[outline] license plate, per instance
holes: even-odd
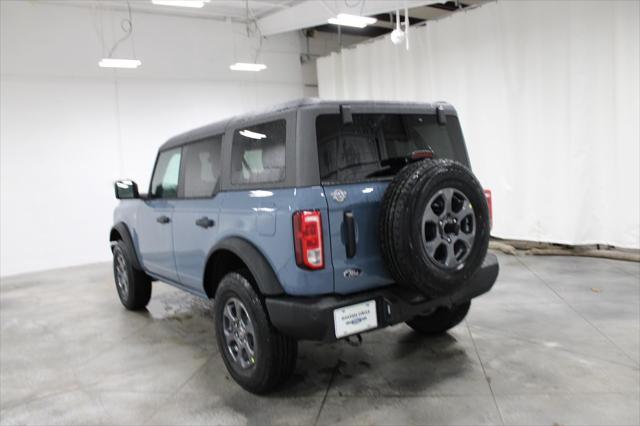
[[[340,308],[334,310],[334,318],[335,334],[337,339],[344,337],[377,327],[377,316],[375,300],[372,300]]]

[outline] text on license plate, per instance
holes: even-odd
[[[334,310],[334,316],[335,334],[337,339],[344,337],[377,327],[377,319],[376,304],[375,300],[370,300],[364,302],[340,308]]]

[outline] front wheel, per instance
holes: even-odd
[[[113,247],[113,269],[117,292],[121,302],[128,310],[139,310],[144,309],[150,300],[152,287],[150,278],[142,271],[136,270],[132,264],[128,248],[123,241],[116,241]]]
[[[214,308],[217,344],[227,369],[236,382],[245,389],[253,393],[261,394],[269,392],[288,379],[294,371],[297,355],[297,341],[281,334],[270,324],[261,300],[245,276],[236,272],[226,275],[221,281],[214,298]]]
[[[441,307],[430,313],[425,315],[419,315],[408,321],[407,324],[416,331],[424,335],[435,335],[442,334],[454,327],[464,320],[470,308],[471,301],[462,304],[451,307],[452,308]]]

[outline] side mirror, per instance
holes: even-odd
[[[116,198],[119,199],[134,199],[139,198],[138,186],[133,180],[126,179],[116,181],[114,185]]]

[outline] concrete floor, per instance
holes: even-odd
[[[257,397],[243,391],[228,376],[214,344],[211,304],[158,283],[147,313],[125,312],[117,299],[109,265],[103,264],[4,278],[0,286],[0,424],[7,424],[341,424],[535,425],[636,425],[640,423],[640,264],[598,259],[561,257],[515,257],[500,255],[501,275],[492,292],[476,300],[466,321],[441,338],[423,339],[403,325],[364,335],[364,345],[302,343],[296,375],[284,389],[270,397]]]

